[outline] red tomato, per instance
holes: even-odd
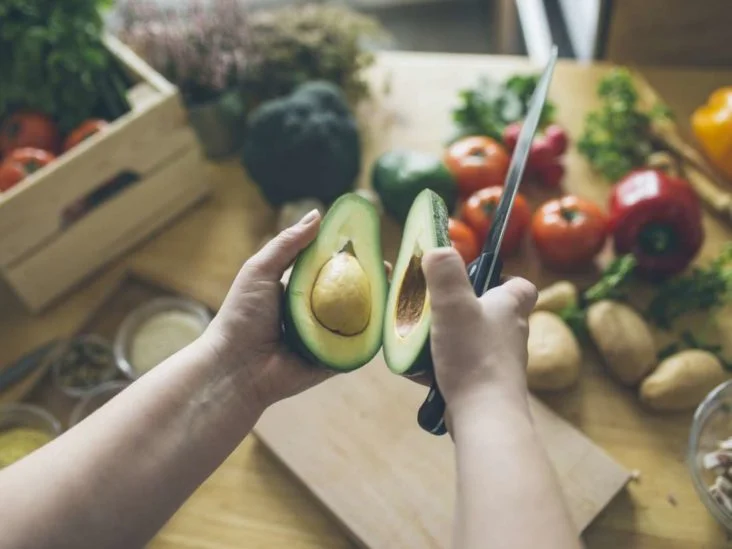
[[[510,158],[503,146],[491,138],[482,136],[475,136],[462,139],[454,143],[446,150],[445,163],[455,178],[461,195],[465,197],[483,188],[503,185],[509,168]]]
[[[479,251],[478,242],[475,234],[466,224],[456,219],[450,218],[448,227],[449,235],[452,245],[461,255],[466,264],[468,264],[478,257]]]
[[[28,176],[55,159],[54,155],[46,151],[32,148],[21,148],[13,151],[0,166],[0,191],[5,191],[14,186]]]
[[[479,240],[479,246],[482,247],[490,229],[495,211],[498,206],[503,191],[503,187],[489,187],[478,191],[470,196],[462,208],[462,220],[474,230]],[[518,249],[531,219],[531,210],[523,196],[517,193],[502,243],[500,254],[503,256],[512,254]]]
[[[65,141],[63,149],[65,152],[71,149],[90,137],[106,128],[108,124],[105,120],[99,119],[91,119],[82,123],[81,125],[71,132]]]
[[[560,270],[570,270],[588,265],[603,248],[608,234],[608,218],[598,205],[574,196],[565,196],[545,203],[537,210],[532,221],[532,236],[542,262],[551,267]]]
[[[14,114],[5,119],[0,126],[0,154],[6,156],[15,149],[29,147],[49,151],[54,153],[59,149],[60,137],[58,129],[52,120],[41,113],[22,111]]]

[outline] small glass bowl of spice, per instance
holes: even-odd
[[[114,353],[118,368],[130,379],[135,380],[149,371],[169,357],[193,342],[202,335],[211,320],[211,314],[206,307],[192,300],[171,297],[153,299],[131,312],[122,323],[115,339]]]
[[[695,413],[690,435],[687,462],[696,491],[708,510],[728,532],[732,532],[732,379],[715,388],[698,407]]]
[[[111,342],[95,334],[87,334],[71,339],[66,347],[53,362],[52,369],[55,385],[65,394],[74,398],[82,397],[99,385],[116,377],[117,373]]]
[[[0,469],[4,468],[26,456],[50,441],[62,432],[61,424],[48,411],[33,405],[17,403],[0,406]]]

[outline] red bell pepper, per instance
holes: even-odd
[[[613,237],[616,255],[631,253],[637,258],[639,272],[653,279],[663,278],[678,273],[688,266],[700,249],[704,236],[700,203],[690,184],[685,180],[656,169],[642,169],[630,173],[614,186],[609,202],[610,226]]]

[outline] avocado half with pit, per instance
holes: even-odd
[[[379,214],[370,202],[356,194],[345,194],[334,202],[322,221],[318,236],[298,257],[293,268],[285,296],[284,330],[287,341],[297,352],[313,362],[341,372],[353,370],[369,362],[381,348],[386,295],[388,287],[382,254]]]
[[[396,374],[409,376],[423,373],[432,369],[430,346],[431,311],[430,301],[422,268],[422,256],[431,249],[451,246],[448,231],[448,210],[442,198],[427,188],[417,196],[410,209],[406,220],[398,257],[393,271],[392,282],[387,300],[383,339],[384,356],[389,369]]]

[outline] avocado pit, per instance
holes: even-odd
[[[396,332],[402,338],[406,338],[418,324],[422,316],[425,306],[427,289],[422,267],[422,253],[416,253],[411,258],[405,270],[405,274],[402,280],[397,300],[396,317]]]
[[[368,278],[363,268],[356,257],[346,251],[340,251],[323,265],[312,287],[311,300],[311,306],[313,314],[319,323],[329,331],[346,336],[356,336],[365,330],[369,323],[371,315],[371,290]]]

